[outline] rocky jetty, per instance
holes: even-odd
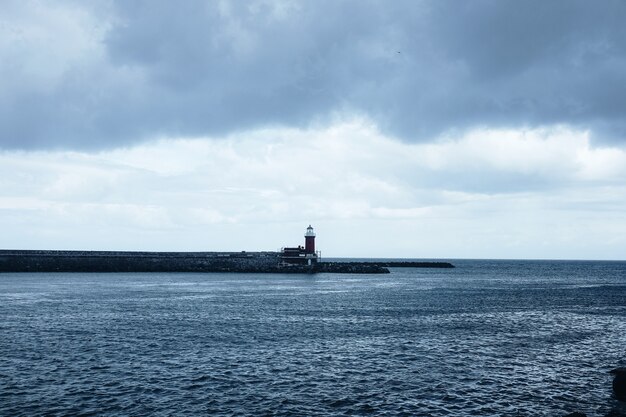
[[[375,274],[389,273],[389,268],[454,268],[452,264],[445,262],[414,262],[394,261],[372,262],[313,262],[312,265],[286,263],[279,252],[131,252],[109,251],[56,251],[34,250],[0,250],[0,272],[224,272],[247,273],[328,273]]]
[[[384,262],[368,262],[368,264],[375,264],[383,267],[392,268],[454,268],[454,265],[448,262],[438,262],[404,261],[386,261]]]
[[[275,252],[134,252],[108,251],[61,251],[17,250],[0,250],[0,272],[262,272],[276,269],[280,261],[279,254]]]
[[[377,263],[361,262],[320,262],[314,266],[314,272],[343,273],[375,274],[383,274],[391,272],[387,268]]]
[[[311,266],[301,265],[296,265],[282,266],[278,272],[324,273],[342,273],[365,274],[385,274],[390,273],[389,268],[454,268],[454,265],[446,262],[406,262],[402,261],[370,262],[366,261],[358,262],[327,262],[323,261]]]

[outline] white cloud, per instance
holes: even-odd
[[[604,147],[605,148],[591,148],[587,142],[587,146],[580,147],[577,151],[576,160],[578,166],[577,175],[581,180],[596,181],[607,181],[621,183],[626,179],[626,152],[620,149]]]
[[[479,130],[455,139],[448,137],[434,144],[408,144],[385,137],[367,120],[357,119],[308,130],[286,129],[265,129],[219,138],[166,138],[136,147],[93,154],[73,152],[0,153],[0,227],[4,228],[0,247],[52,248],[194,250],[270,250],[300,241],[303,227],[310,223],[318,227],[320,246],[327,256],[496,257],[588,257],[601,258],[622,257],[626,246],[626,221],[621,213],[626,204],[626,152],[620,148],[593,148],[587,133],[560,128],[552,130]],[[467,188],[468,178],[482,182]],[[516,180],[533,177],[534,184]]]

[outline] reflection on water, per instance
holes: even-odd
[[[142,274],[0,274],[0,415],[101,413],[143,415],[163,414],[256,415],[464,415],[559,416],[578,409],[590,416],[602,416],[619,404],[612,398],[608,370],[626,363],[626,263],[491,261],[455,261],[456,270],[394,269],[390,275],[368,275]]]

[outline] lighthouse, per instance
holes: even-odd
[[[310,254],[314,254],[315,252],[315,233],[313,227],[309,225],[304,236],[305,238],[305,253]]]
[[[300,264],[313,265],[317,263],[319,259],[319,255],[315,250],[315,238],[316,236],[313,227],[309,225],[305,233],[305,246],[299,245],[296,247],[282,247],[280,256],[282,264]]]

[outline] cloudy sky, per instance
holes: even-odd
[[[323,257],[626,259],[626,24],[626,1],[528,0],[419,1],[353,0],[147,1],[4,0],[0,8],[0,248],[132,250],[272,250],[302,243],[306,225],[314,225]]]

